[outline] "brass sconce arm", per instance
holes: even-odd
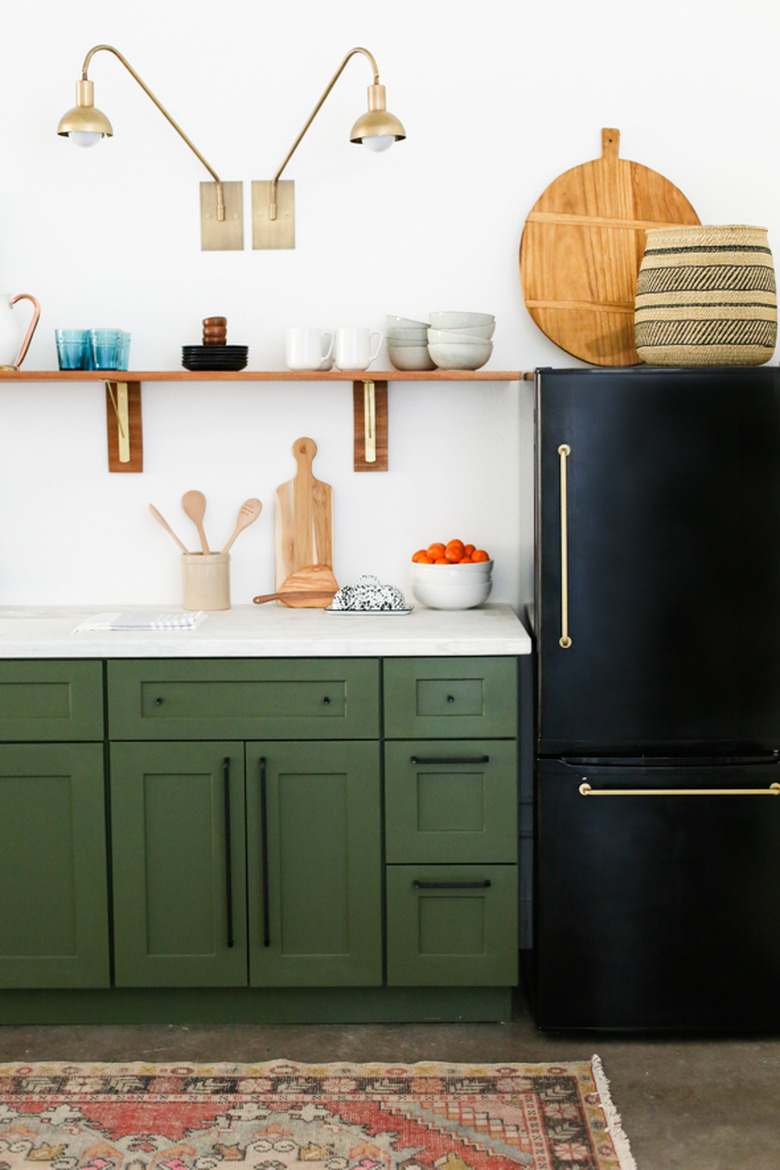
[[[94,105],[94,87],[88,76],[88,68],[93,55],[100,51],[109,51],[119,60],[204,166],[216,183],[217,203],[217,218],[221,223],[225,218],[223,185],[219,176],[121,52],[111,45],[99,44],[89,50],[82,65],[81,79],[77,84],[77,105],[61,119],[57,132],[64,137],[75,131],[111,136],[113,132],[109,120]]]
[[[367,145],[375,150],[384,150],[394,142],[402,140],[407,136],[403,124],[386,109],[385,87],[379,83],[379,72],[375,58],[366,48],[355,47],[347,53],[325,89],[273,178],[269,181],[253,182],[253,248],[294,248],[294,184],[290,181],[280,182],[282,174],[351,58],[361,53],[367,60],[372,70],[373,79],[368,88],[368,110],[357,119],[350,133],[350,142]]]
[[[360,47],[355,47],[348,52],[337,69],[275,175],[271,185],[271,195],[269,207],[269,219],[273,221],[277,216],[277,193],[279,180],[286,167],[323,105],[350,59],[356,54],[361,53],[367,58],[373,71],[373,86],[377,86],[379,82],[378,66],[374,57],[367,49]]]
[[[82,82],[88,81],[87,72],[90,61],[94,54],[102,50],[108,51],[115,55],[199,160],[210,174],[216,183],[217,201],[217,218],[220,222],[224,221],[225,213],[223,187],[220,177],[167,110],[123,55],[113,46],[106,44],[100,44],[90,49],[85,58],[82,67]]]

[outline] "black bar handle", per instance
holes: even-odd
[[[413,887],[417,889],[485,889],[490,887],[491,883],[490,879],[480,881],[468,882],[427,881],[413,880]]]
[[[487,755],[472,757],[425,757],[412,755],[410,759],[411,764],[444,765],[452,765],[473,764],[488,763],[491,758]]]
[[[261,838],[262,854],[262,881],[263,891],[262,895],[263,917],[263,947],[270,947],[270,910],[269,887],[268,834],[267,787],[267,774],[266,757],[260,757],[260,763]]]
[[[226,880],[227,939],[227,948],[232,948],[234,944],[232,869],[231,816],[230,781],[230,758],[226,757],[223,761],[224,795],[224,825]]]

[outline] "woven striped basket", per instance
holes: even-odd
[[[648,364],[671,366],[726,365],[760,365],[772,358],[777,338],[777,302],[773,262],[765,228],[741,225],[695,225],[648,229],[646,247],[638,274],[634,316],[636,349],[641,359]]]

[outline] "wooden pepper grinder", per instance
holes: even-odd
[[[224,317],[210,317],[203,319],[203,345],[208,346],[225,345],[227,334],[227,319]]]

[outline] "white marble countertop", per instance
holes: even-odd
[[[209,613],[204,623],[194,630],[116,631],[73,631],[87,618],[110,611],[151,611],[154,607],[113,606],[73,607],[66,606],[0,607],[0,658],[268,657],[356,657],[525,655],[531,652],[531,638],[509,604],[489,603],[471,610],[455,611],[434,610],[416,606],[409,615],[328,613],[320,609],[291,609],[271,603],[263,606],[239,605],[225,611]],[[176,607],[159,607],[166,613],[176,612]]]

